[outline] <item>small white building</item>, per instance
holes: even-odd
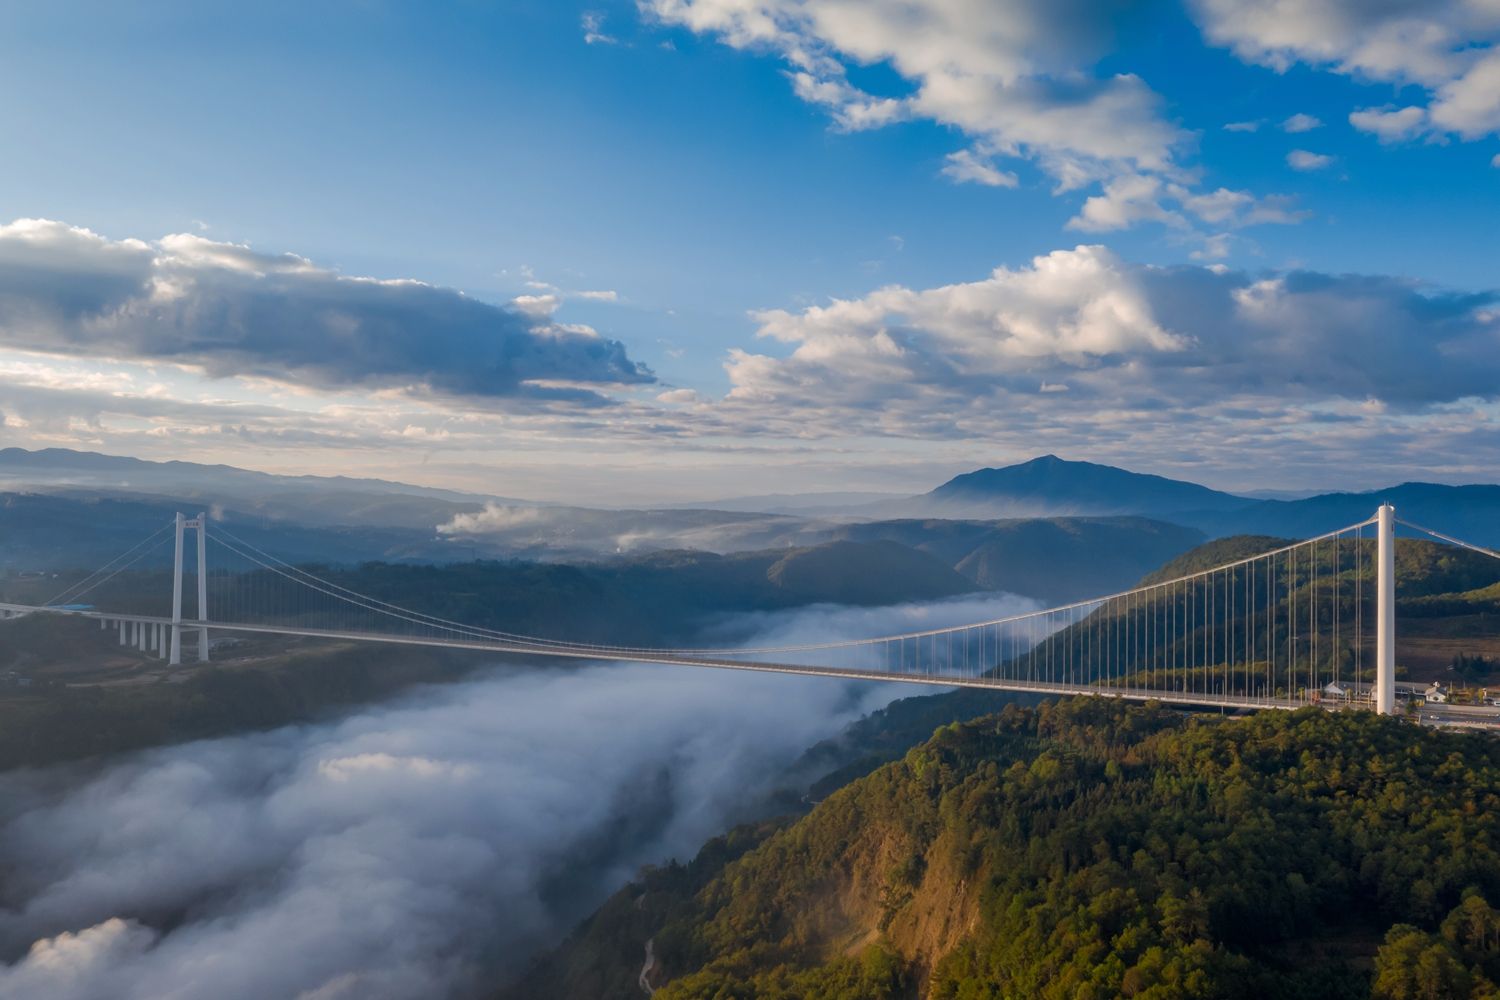
[[[1435,682],[1426,689],[1423,695],[1425,701],[1429,703],[1442,704],[1449,702],[1449,692],[1440,684]]]
[[[1347,698],[1348,694],[1348,690],[1337,683],[1331,682],[1322,689],[1322,693],[1325,698],[1340,700]]]

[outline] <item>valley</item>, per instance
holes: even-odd
[[[1340,897],[1311,904],[1300,940],[1241,940],[1196,882],[1135,884],[1136,943],[1090,954],[1087,973],[1048,961],[1001,956],[1019,927],[1000,922],[987,891],[1019,900],[1062,899],[1079,877],[1035,871],[1032,883],[996,888],[994,873],[1014,862],[985,859],[981,829],[1069,829],[1077,819],[1046,819],[1040,801],[1112,803],[1122,827],[1100,835],[1115,844],[1144,821],[1128,811],[1143,793],[1127,781],[1117,802],[1092,776],[1016,807],[1020,812],[944,833],[954,815],[980,817],[965,783],[1004,774],[982,797],[1006,799],[1022,771],[1075,776],[1104,730],[1107,753],[1087,766],[1157,784],[1144,748],[1216,724],[1243,740],[1262,721],[963,688],[930,694],[889,691],[862,702],[847,681],[785,680],[825,686],[819,712],[769,756],[748,755],[736,773],[755,792],[729,796],[666,843],[658,838],[694,812],[670,788],[677,765],[628,778],[607,794],[649,803],[580,834],[565,865],[535,885],[547,920],[508,944],[507,960],[472,969],[471,987],[506,997],[683,996],[966,997],[965,979],[1092,984],[1104,996],[1125,987],[1192,981],[1211,991],[1353,991],[1407,941],[1385,926],[1349,927],[1335,919]],[[559,527],[580,516],[583,558],[422,558],[423,547],[387,548],[399,525],[340,527],[311,522],[287,534],[281,518],[219,506],[238,539],[300,548],[324,585],[442,619],[542,636],[641,646],[819,639],[831,634],[880,635],[931,623],[1034,608],[1172,579],[1289,544],[1264,534],[1212,537],[1196,526],[1106,509],[1064,516],[802,521],[784,514],[775,548],[658,549],[627,555],[591,547],[589,522],[616,514],[547,508]],[[216,638],[210,663],[171,667],[90,621],[40,613],[0,622],[0,775],[61,767],[107,776],[126,761],[350,726],[395,710],[546,682],[571,690],[583,677],[637,678],[637,667],[548,666],[515,656],[251,634]],[[83,560],[182,499],[43,491],[9,494],[0,514],[14,529],[0,601],[35,604],[86,585],[89,602],[119,611],[158,615],[172,583],[163,553],[92,583]],[[1456,698],[1500,682],[1500,564],[1478,553],[1400,537],[1397,672],[1404,692],[1439,684]],[[1288,607],[1314,607],[1325,656],[1368,657],[1329,630],[1373,591],[1373,541],[1340,540],[1258,579],[1225,572],[1215,586],[1251,596],[1232,618],[1209,620],[1186,604],[1128,606],[1176,629],[1151,648],[1168,664],[1217,649],[1211,629],[1260,633],[1277,649]],[[1013,734],[995,745],[987,735],[944,766],[929,818],[881,832],[884,818],[914,807],[889,782],[944,742],[996,727]],[[1087,664],[1096,634],[1126,609],[1109,604],[1028,646],[1027,657]],[[1241,678],[1226,666],[1168,675],[1158,660],[1148,665],[1152,685],[1267,684],[1294,695],[1311,659],[1287,676],[1250,662]],[[207,579],[210,608],[246,592],[267,595],[260,614],[300,614],[276,605],[275,573],[256,569]],[[738,898],[747,888],[798,901],[757,939],[736,928],[761,904]],[[874,830],[833,836],[843,854],[789,855],[786,848],[839,821]],[[1163,915],[1179,897],[1205,908],[1192,938],[1163,937]],[[1420,719],[1434,725],[1468,724],[1462,708],[1426,707]],[[1201,492],[1148,481],[1146,495],[1204,500]],[[1419,946],[1463,958],[1466,939],[1437,937]],[[796,881],[797,866],[843,873],[848,882]],[[1071,473],[1067,463],[1038,459],[1022,477]],[[1312,742],[1332,737],[1301,715],[1295,729]],[[763,857],[790,882],[780,890],[766,868],[741,877]],[[1125,648],[1119,678],[1147,679]],[[1341,957],[1304,970],[1307,948]],[[1104,478],[1128,506],[1132,479]],[[1222,500],[1225,516],[1267,501]],[[641,858],[640,871],[619,870],[624,856]]]

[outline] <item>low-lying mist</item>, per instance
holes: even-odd
[[[688,856],[768,794],[803,749],[894,698],[921,692],[911,686],[633,664],[557,667],[494,670],[470,682],[427,689],[336,721],[182,745],[130,755],[98,767],[0,774],[0,996],[68,1000],[424,998],[475,995],[514,974],[645,863]],[[759,643],[863,635],[974,620],[1030,608],[1023,598],[994,596],[876,609],[816,608],[755,618]]]

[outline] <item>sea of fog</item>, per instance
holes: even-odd
[[[51,1000],[222,1000],[467,997],[505,981],[647,863],[688,857],[765,795],[807,747],[898,697],[921,692],[905,685],[636,664],[541,666],[484,672],[463,683],[429,687],[339,719],[134,753],[97,765],[0,774],[0,997],[45,997]],[[852,637],[964,622],[1032,608],[1024,599],[992,596],[875,609],[817,608],[742,618],[757,643]]]

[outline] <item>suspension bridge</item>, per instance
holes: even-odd
[[[211,632],[252,633],[455,648],[534,657],[637,662],[1069,695],[1083,694],[1228,709],[1290,709],[1313,703],[1332,708],[1364,707],[1389,715],[1395,710],[1396,587],[1395,532],[1398,523],[1415,533],[1500,560],[1499,553],[1399,519],[1388,504],[1367,520],[1321,535],[1084,601],[972,623],[839,641],[721,648],[658,648],[578,642],[464,623],[360,593],[329,578],[338,574],[285,562],[210,520],[178,514],[146,539],[50,599],[36,604],[0,604],[0,617],[46,613],[98,620],[100,629],[116,629],[119,641],[180,665],[188,642],[198,661],[209,661]],[[83,602],[119,586],[132,570],[171,549],[171,594],[142,594],[137,586],[113,597],[114,610]],[[184,588],[191,576],[195,600],[188,618]]]

